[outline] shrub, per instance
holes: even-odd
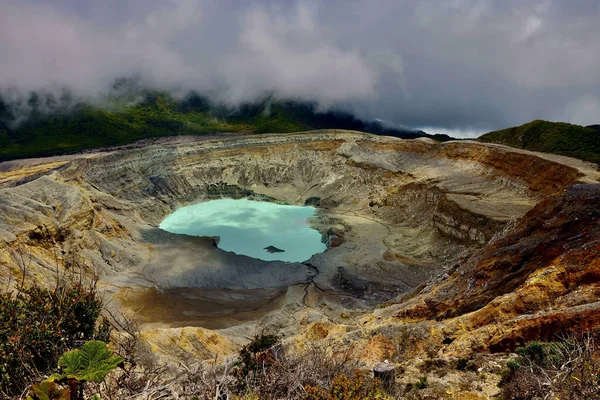
[[[546,361],[546,354],[548,349],[548,345],[544,343],[536,341],[533,341],[524,347],[519,347],[514,351],[518,354],[523,358],[530,360],[530,361],[541,365],[545,365]]]
[[[423,376],[414,385],[415,389],[420,390],[427,388],[429,385],[428,381],[426,376]]]
[[[553,343],[532,342],[526,346],[516,350],[519,358],[508,362],[500,383],[503,398],[515,400],[537,398],[584,399],[600,399],[600,383],[597,375],[600,370],[600,361],[596,356],[598,349],[593,340],[588,337],[580,340],[568,339]]]
[[[76,347],[82,342],[92,339],[107,339],[109,334],[108,325],[102,324],[98,327],[96,322],[100,315],[102,304],[94,284],[64,283],[50,289],[34,286],[26,287],[22,285],[13,293],[0,293],[0,394],[7,396],[20,394],[33,381],[50,372],[64,351]]]
[[[377,379],[365,381],[364,376],[356,370],[353,377],[349,378],[345,375],[340,375],[334,378],[331,385],[328,389],[321,388],[308,385],[305,388],[307,394],[306,399],[309,400],[359,400],[386,399],[390,398],[384,391],[379,380]]]
[[[519,359],[512,359],[514,360],[509,360],[507,363],[507,367],[510,372],[516,372],[521,365]]]
[[[132,331],[130,344],[119,344],[119,335],[113,335],[116,352],[126,359],[118,374],[109,374],[101,384],[93,383],[86,384],[86,395],[97,393],[104,400],[116,400],[134,398],[175,398],[205,400],[226,398],[244,400],[307,399],[306,387],[314,387],[315,393],[345,393],[341,387],[348,378],[352,383],[354,392],[359,385],[363,394],[371,393],[374,397],[361,397],[367,399],[390,399],[382,391],[370,390],[371,386],[378,387],[377,381],[362,378],[362,385],[357,384],[353,376],[360,363],[352,350],[334,345],[328,346],[312,342],[302,351],[285,352],[285,347],[270,335],[259,335],[243,348],[235,359],[215,360],[209,364],[190,357],[177,365],[170,364],[168,368],[145,363],[146,354],[135,351],[138,336],[134,330],[122,325],[118,317],[114,327],[121,333]]]
[[[231,373],[227,365],[218,368],[214,365],[212,371],[206,371],[198,373],[192,383],[186,377],[186,384],[189,388],[185,393],[181,393],[182,399],[196,395],[203,399],[218,398],[217,394],[222,396],[234,394],[241,399],[258,398],[262,400],[289,399],[305,399],[307,395],[305,388],[312,387],[316,391],[323,391],[328,393],[334,385],[334,381],[340,383],[342,375],[348,377],[353,375],[358,366],[358,360],[352,350],[336,348],[337,346],[327,346],[315,343],[308,344],[304,351],[287,353],[282,343],[276,343],[265,350],[255,353],[252,357],[256,362],[254,369],[244,370],[242,365],[254,365],[243,361],[247,350],[252,354],[252,350],[262,349],[273,343],[271,336],[269,340],[255,339],[241,351]],[[244,377],[242,372],[247,370],[248,374]]]
[[[275,345],[279,339],[276,335],[267,335],[261,334],[254,336],[250,343],[242,347],[239,353],[239,358],[235,365],[234,374],[237,381],[236,385],[239,392],[246,390],[248,386],[249,380],[257,379],[256,376],[260,369],[270,368],[275,360],[269,355],[264,352]]]
[[[464,358],[461,358],[457,360],[456,365],[456,369],[462,371],[470,371],[475,372],[477,371],[477,367],[475,363],[469,360]]]
[[[462,359],[457,360],[457,364],[456,368],[459,370],[463,371],[466,370],[469,362],[469,360],[464,358],[460,358]]]

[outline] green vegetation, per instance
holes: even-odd
[[[253,381],[259,380],[260,373],[261,369],[270,368],[275,361],[266,351],[278,343],[279,339],[276,335],[255,335],[251,342],[241,348],[233,373],[236,379],[236,391],[239,393],[246,391]]]
[[[62,372],[58,374],[53,374],[49,379],[53,381],[70,380],[75,380],[81,382],[101,382],[107,374],[123,362],[123,357],[114,356],[107,348],[106,343],[95,340],[85,343],[82,348],[69,351],[63,354],[59,359],[58,366],[62,368]]]
[[[545,152],[578,158],[583,160],[600,163],[600,130],[561,122],[552,122],[537,120],[520,126],[491,132],[481,136],[478,140],[485,142],[499,143],[514,147],[535,151]]]
[[[385,392],[380,380],[368,378],[354,367],[358,366],[350,353],[327,354],[325,348],[317,347],[310,348],[304,353],[299,355],[285,354],[279,337],[275,335],[262,334],[256,336],[247,344],[240,351],[231,373],[230,391],[240,399],[270,399],[289,398],[311,400],[356,400],[389,399],[393,398]],[[225,384],[222,390],[226,390]]]
[[[31,389],[27,400],[69,400],[70,396],[70,391],[66,388],[60,388],[56,383],[52,382],[45,381],[38,384],[34,384]]]
[[[77,349],[66,352],[60,358],[57,365],[62,368],[62,372],[52,375],[46,380],[40,383],[32,385],[27,400],[84,400],[84,386],[86,382],[92,382],[101,383],[109,372],[113,370],[123,363],[124,359],[118,356],[114,356],[107,348],[106,342],[98,341],[89,341],[83,345],[82,349]],[[95,400],[100,400],[99,396],[96,394],[90,399]],[[56,384],[58,383],[67,387],[62,387]]]
[[[415,389],[420,390],[427,388],[429,385],[428,381],[426,376],[423,376],[414,385]]]
[[[67,153],[92,148],[127,144],[140,139],[153,137],[217,132],[251,130],[252,126],[247,123],[235,121],[231,122],[203,110],[189,110],[183,111],[177,108],[181,105],[167,95],[155,94],[147,96],[146,100],[131,106],[118,107],[114,109],[102,108],[81,103],[68,112],[52,114],[47,117],[33,118],[11,130],[6,128],[0,132],[0,160],[21,157],[28,157]]]
[[[305,388],[307,394],[306,399],[309,400],[364,400],[387,399],[393,398],[387,394],[382,388],[381,383],[378,379],[370,380],[366,380],[363,374],[355,370],[354,376],[350,378],[345,375],[338,375],[331,381],[331,385],[328,389],[307,385]]]
[[[70,284],[60,284],[51,289],[36,286],[26,287],[22,285],[13,293],[0,293],[0,397],[18,395],[34,381],[41,376],[49,374],[56,364],[60,356],[67,350],[78,347],[79,342],[94,339],[107,340],[109,333],[108,328],[105,324],[98,325],[97,320],[100,315],[102,304],[94,285]]]
[[[520,356],[507,362],[507,368],[502,374],[500,385],[503,399],[510,399],[521,400],[537,398],[582,399],[600,399],[600,362],[597,357],[598,349],[593,339],[589,336],[578,340],[571,338],[549,343],[534,341],[525,346],[514,350]]]
[[[22,398],[26,392],[28,400],[62,400],[148,398],[200,398],[278,399],[282,398],[369,399],[391,398],[383,392],[378,381],[354,374],[358,366],[358,359],[352,349],[341,349],[309,344],[302,353],[286,353],[278,336],[269,334],[256,335],[247,345],[242,347],[235,362],[228,360],[208,366],[192,358],[184,365],[165,365],[152,354],[147,344],[140,340],[137,324],[128,317],[104,309],[97,292],[94,280],[86,280],[82,271],[76,272],[73,266],[65,271],[57,270],[57,284],[50,288],[27,284],[28,267],[26,261],[16,263],[23,277],[13,292],[0,294],[0,398]],[[310,387],[313,395],[309,398],[306,389]]]
[[[378,123],[366,123],[345,112],[337,111],[320,112],[315,104],[290,101],[276,101],[270,98],[237,107],[229,107],[217,104],[207,98],[192,92],[182,99],[177,99],[165,92],[126,87],[110,93],[101,106],[76,101],[68,93],[56,100],[51,94],[31,93],[28,98],[17,104],[5,102],[0,93],[0,161],[11,159],[71,153],[88,149],[128,144],[141,139],[179,135],[201,135],[223,132],[286,133],[315,129],[349,129],[409,138],[427,136],[439,140],[451,139],[444,135],[428,135],[424,132],[387,128]]]
[[[471,371],[476,372],[477,370],[477,366],[473,362],[469,360],[464,358],[460,358],[459,360],[458,358],[456,365],[456,369],[460,371]]]
[[[83,385],[87,382],[95,382],[99,383],[103,381],[107,374],[123,363],[124,359],[118,356],[114,356],[107,348],[107,344],[101,341],[94,340],[84,344],[82,348],[69,351],[63,354],[58,361],[58,366],[62,368],[61,373],[51,375],[48,381],[57,382],[68,385],[70,396],[72,400],[83,400]]]

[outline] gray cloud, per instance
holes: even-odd
[[[14,92],[43,89],[53,91],[67,85],[80,95],[97,95],[117,76],[139,75],[152,85],[165,89],[193,89],[217,93],[221,100],[235,103],[268,92],[284,97],[318,101],[324,107],[340,104],[367,118],[377,118],[404,126],[476,132],[518,124],[537,118],[587,124],[600,122],[600,24],[600,3],[596,0],[505,0],[432,0],[419,2],[404,0],[295,0],[291,1],[207,0],[143,0],[97,2],[74,0],[4,0],[0,17],[0,87],[11,87]]]

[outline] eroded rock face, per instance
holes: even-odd
[[[52,279],[57,258],[99,275],[104,289],[124,306],[136,309],[153,289],[160,296],[175,291],[201,297],[210,292],[209,300],[217,303],[227,301],[230,309],[251,299],[258,304],[249,317],[233,312],[225,315],[231,326],[221,332],[232,341],[247,334],[249,325],[297,335],[306,326],[325,322],[339,327],[340,335],[367,335],[363,329],[356,331],[356,311],[424,288],[425,283],[446,273],[450,276],[443,284],[430,283],[422,294],[404,303],[396,318],[431,319],[458,317],[468,311],[479,310],[495,298],[518,288],[537,267],[520,267],[507,273],[499,252],[508,236],[502,232],[530,210],[541,215],[550,203],[545,198],[556,195],[580,179],[592,179],[580,168],[501,146],[467,142],[438,143],[427,140],[403,140],[342,131],[320,131],[296,134],[249,136],[204,140],[166,140],[161,144],[110,152],[6,164],[0,170],[0,263],[4,280],[15,275],[20,252],[30,253],[29,275],[43,281]],[[156,228],[162,219],[176,208],[218,196],[253,197],[299,205],[312,204],[319,207],[320,220],[315,225],[330,248],[303,263],[267,262],[219,250],[213,238],[198,238],[171,234]],[[140,313],[148,328],[157,329],[171,326],[206,325],[207,317],[183,301],[153,301]],[[429,323],[400,328],[396,322],[378,335],[398,331],[432,338],[396,351],[399,356],[434,350],[447,334]],[[266,292],[272,301],[260,302]],[[385,336],[395,343],[397,333]],[[480,288],[485,282],[496,291]],[[466,262],[462,261],[486,244]],[[538,240],[554,243],[541,235]]]
[[[447,332],[458,332],[459,340],[452,343],[451,348],[478,345],[474,349],[496,351],[511,350],[533,339],[552,340],[557,334],[582,333],[600,328],[599,304],[600,285],[600,184],[573,185],[562,194],[543,200],[532,210],[509,232],[475,253],[448,278],[403,304],[394,316],[398,318],[419,318],[445,320]],[[464,330],[470,331],[469,337],[459,334]]]

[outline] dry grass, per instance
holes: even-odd
[[[105,381],[88,387],[89,394],[98,393],[103,400],[132,399],[142,400],[159,399],[304,399],[316,398],[314,393],[328,393],[333,386],[347,377],[355,384],[363,386],[366,394],[373,385],[373,379],[361,377],[357,382],[353,379],[358,368],[358,358],[352,350],[341,350],[321,345],[311,345],[301,352],[286,352],[279,343],[263,351],[252,353],[253,361],[249,368],[241,361],[244,357],[233,357],[226,359],[215,359],[210,362],[198,362],[194,361],[182,362],[177,366],[165,366],[160,364],[138,339],[139,335],[134,323],[120,315],[116,320],[121,327],[121,333],[115,337],[115,352],[126,359],[125,365],[121,371],[108,376]],[[311,398],[309,392],[313,393]]]
[[[505,374],[501,383],[503,400],[545,399],[556,399],[567,400],[584,399],[589,400],[600,399],[600,361],[598,357],[598,348],[592,337],[588,336],[578,340],[570,338],[557,342],[548,343],[532,342],[527,347],[516,349],[520,357],[508,363],[509,370]]]

